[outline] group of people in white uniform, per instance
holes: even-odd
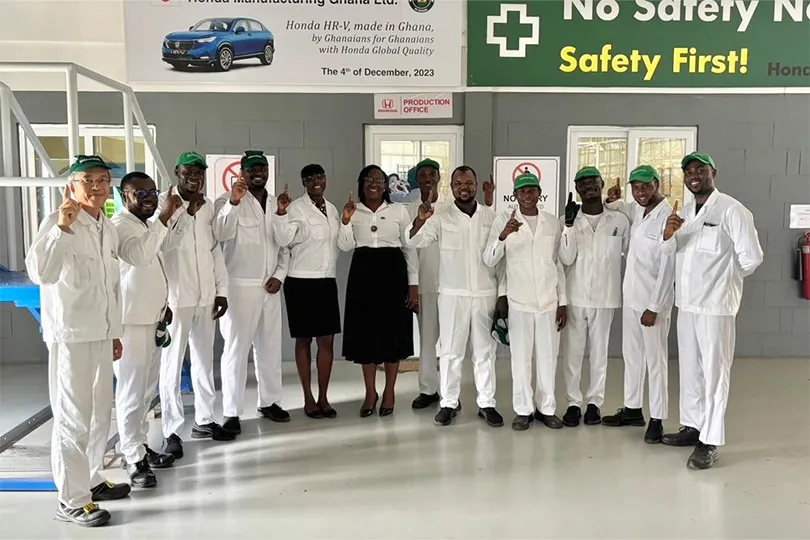
[[[741,203],[715,189],[716,165],[710,156],[696,152],[683,157],[684,185],[694,198],[680,212],[661,195],[659,173],[649,165],[634,169],[628,179],[633,202],[623,200],[620,181],[607,190],[599,170],[586,166],[573,176],[579,203],[571,192],[562,219],[538,209],[541,187],[537,177],[527,172],[514,179],[515,209],[498,215],[491,209],[494,185],[484,181],[485,205],[477,203],[478,179],[474,169],[461,165],[450,176],[451,199],[439,195],[440,164],[427,158],[414,167],[421,198],[406,205],[391,203],[388,174],[374,164],[364,168],[341,211],[325,199],[327,174],[319,164],[306,165],[300,175],[306,194],[292,201],[287,185],[277,198],[267,193],[268,161],[261,151],[245,151],[240,176],[228,193],[212,202],[204,196],[206,162],[200,154],[186,151],[176,160],[176,184],[162,194],[148,175],[134,171],[120,181],[125,207],[108,220],[102,211],[111,191],[110,167],[98,156],[77,156],[59,209],[44,220],[25,260],[30,278],[41,287],[43,338],[49,349],[51,407],[53,411],[52,466],[59,497],[57,518],[87,526],[105,525],[111,516],[95,503],[129,496],[131,485],[111,483],[101,476],[114,396],[123,463],[134,487],[155,487],[157,470],[183,457],[184,409],[180,391],[182,364],[189,348],[195,412],[191,438],[227,441],[240,435],[249,355],[252,349],[258,389],[258,415],[279,423],[291,420],[281,405],[282,288],[308,418],[336,418],[327,396],[335,334],[343,332],[343,357],[362,366],[365,391],[360,417],[392,415],[399,361],[413,355],[412,323],[416,313],[420,332],[419,392],[411,408],[439,407],[433,423],[448,427],[461,409],[462,364],[468,356],[472,360],[478,416],[493,428],[505,424],[495,405],[497,342],[511,351],[513,430],[526,431],[535,420],[554,430],[578,425],[645,426],[645,442],[695,447],[687,465],[700,469],[710,468],[718,458],[717,447],[724,444],[724,420],[743,279],[764,259],[752,215]],[[623,311],[624,407],[603,418],[609,332],[616,308]],[[673,303],[679,307],[680,432],[664,435],[662,422],[667,418],[667,341]],[[217,319],[224,339],[221,371],[224,419],[220,425],[215,418],[214,340]],[[164,446],[156,452],[147,443],[147,416],[159,385]],[[352,252],[342,326],[336,279],[336,260],[340,250]],[[561,336],[567,410],[557,417],[555,378]],[[590,367],[589,386],[583,396],[579,381],[586,349]],[[317,399],[311,389],[312,340],[316,341]],[[642,414],[645,377],[648,381],[650,422]],[[376,389],[376,371],[383,364],[386,383],[381,396]]]

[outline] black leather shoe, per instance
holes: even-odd
[[[702,470],[712,468],[715,462],[720,458],[715,445],[709,445],[699,442],[694,446],[696,447],[686,463],[689,468]]]
[[[159,453],[151,449],[148,445],[144,445],[146,453],[146,459],[151,469],[164,469],[172,466],[176,458],[171,454],[165,454]]]
[[[91,489],[92,501],[96,502],[101,501],[109,501],[122,499],[128,497],[131,491],[130,485],[125,483],[120,483],[116,484],[108,481],[105,481]]]
[[[588,404],[584,417],[584,425],[597,425],[601,423],[601,416],[600,411],[598,407],[592,404]]]
[[[564,426],[562,420],[555,415],[546,415],[542,414],[539,410],[535,410],[534,415],[533,415],[535,419],[543,423],[547,427],[553,429],[560,429]]]
[[[633,409],[624,407],[617,410],[616,414],[603,417],[602,420],[602,424],[606,426],[616,427],[625,426],[637,426],[642,427],[646,424],[642,410],[643,409]]]
[[[645,443],[652,444],[662,443],[663,429],[662,421],[657,419],[650,419],[649,424],[645,433],[644,439]]]
[[[263,407],[258,409],[258,413],[262,416],[274,422],[285,423],[290,421],[290,414],[286,411],[282,409],[279,405],[275,404],[267,407]]]
[[[457,413],[455,409],[448,407],[442,407],[434,417],[434,424],[438,426],[449,426],[452,422],[452,420],[456,417]]]
[[[144,456],[144,459],[137,463],[133,464],[127,464],[127,473],[129,474],[132,486],[144,488],[149,488],[156,487],[157,483],[157,479],[148,462],[148,458]]]
[[[164,449],[165,453],[172,455],[176,459],[180,459],[184,456],[182,441],[175,433],[165,439],[164,444]]]
[[[195,423],[192,429],[191,436],[194,439],[211,439],[215,441],[231,441],[235,439],[236,433],[225,429],[218,424],[213,422],[205,425],[199,425]]]
[[[430,394],[425,394],[421,393],[412,401],[412,409],[419,410],[427,408],[436,403],[440,402],[440,397],[438,393]]]
[[[484,419],[489,426],[494,427],[502,427],[504,424],[504,420],[501,414],[493,407],[487,407],[485,408],[479,408],[478,417]]]
[[[562,419],[563,424],[567,427],[575,427],[579,425],[580,419],[582,416],[580,407],[576,406],[569,406],[565,414]]]
[[[110,521],[111,517],[108,511],[101,509],[95,504],[88,504],[81,508],[71,509],[60,503],[57,509],[56,516],[58,520],[73,523],[86,527],[96,527],[104,525]]]
[[[514,419],[511,426],[513,430],[520,431],[528,430],[534,418],[530,415],[517,415]]]
[[[323,418],[332,419],[336,418],[337,416],[337,411],[333,408],[330,406],[327,408],[320,408],[319,410]]]
[[[242,433],[241,422],[239,417],[225,417],[223,422],[222,429],[230,432],[234,434],[234,435],[238,435]]]
[[[375,392],[375,399],[373,403],[370,407],[362,407],[360,413],[360,418],[366,418],[372,416],[376,410],[376,406],[379,400],[379,394]]]
[[[663,445],[680,447],[695,446],[699,441],[700,431],[694,428],[685,426],[680,429],[678,433],[672,434],[664,434],[661,441]]]

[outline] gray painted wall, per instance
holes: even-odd
[[[806,96],[732,96],[516,94],[469,93],[456,95],[454,119],[431,122],[465,125],[465,160],[482,175],[489,173],[493,155],[561,155],[564,175],[568,125],[698,126],[698,148],[715,156],[719,169],[718,188],[744,202],[754,215],[766,257],[765,263],[745,284],[743,307],[738,315],[738,356],[810,356],[810,305],[799,298],[797,284],[792,279],[792,254],[799,231],[787,230],[787,212],[790,202],[810,204],[810,99]],[[191,148],[203,153],[240,153],[246,148],[260,148],[277,155],[277,181],[289,184],[294,197],[303,193],[298,174],[301,165],[318,161],[328,170],[330,199],[340,207],[346,193],[353,188],[358,171],[364,164],[364,125],[403,123],[374,120],[372,95],[280,94],[203,94],[155,93],[138,95],[146,118],[157,127],[157,142],[164,159],[171,161],[180,152]],[[4,362],[44,361],[36,327],[27,313],[4,307],[0,309],[0,360]],[[32,123],[65,123],[64,95],[56,93],[22,93],[17,96]],[[121,124],[120,97],[108,94],[83,94],[80,99],[81,123]],[[620,317],[615,317],[610,354],[620,355]],[[344,285],[350,257],[342,253],[338,263],[338,278]],[[292,359],[292,340],[284,339],[285,359]],[[676,354],[674,329],[671,336],[671,353]],[[6,231],[0,228],[0,238],[6,239]]]

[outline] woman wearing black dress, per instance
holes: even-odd
[[[376,390],[376,365],[385,364],[385,385],[379,411],[381,417],[393,413],[395,401],[395,386],[399,361],[413,355],[413,314],[418,308],[418,265],[415,251],[404,243],[404,235],[410,222],[405,205],[391,203],[387,176],[377,165],[369,165],[360,172],[358,179],[358,203],[351,194],[343,210],[338,245],[342,251],[353,251],[346,292],[343,349],[343,355],[346,359],[362,365],[366,394],[361,410],[362,418],[372,415],[380,398]]]

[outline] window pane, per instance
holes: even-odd
[[[440,164],[440,169],[442,176],[442,180],[438,187],[438,191],[446,197],[450,197],[450,174],[453,172],[450,168],[450,141],[423,141],[421,144],[421,152],[420,159],[430,158],[436,161]]]
[[[93,137],[93,145],[94,153],[101,156],[112,168],[111,173],[112,177],[118,179],[122,178],[127,172],[133,172],[126,170],[126,160],[125,137],[102,136],[100,137]],[[146,150],[143,138],[135,136],[134,140],[135,158],[135,171],[147,172],[145,162]]]
[[[582,137],[577,140],[577,170],[586,166],[595,166],[600,170],[605,184],[603,192],[606,198],[608,188],[615,183],[617,178],[624,179],[627,173],[627,138],[623,135],[613,137]],[[572,176],[577,171],[569,171]]]
[[[683,174],[680,166],[680,162],[683,156],[687,154],[686,148],[687,140],[682,138],[638,138],[638,165],[649,165],[655,167],[661,175],[661,192],[672,205],[677,200],[683,206],[684,200]]]

